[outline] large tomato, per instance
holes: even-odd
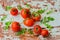
[[[11,29],[12,27],[12,31],[17,32],[21,30],[20,24],[17,22],[12,22]]]
[[[18,15],[18,11],[17,8],[12,8],[10,12],[10,14],[14,16]]]
[[[35,25],[34,28],[34,30],[33,30],[35,34],[39,34],[40,36],[42,29],[39,25]]]
[[[33,26],[34,24],[34,20],[30,18],[28,18],[24,20],[24,25],[29,26]]]
[[[22,9],[20,15],[21,13],[21,15],[25,20],[25,18],[29,18],[30,16],[30,10],[28,9]]]
[[[49,34],[48,30],[44,29],[43,29],[41,33],[41,35],[45,37],[49,35]]]

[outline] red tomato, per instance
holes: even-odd
[[[28,18],[24,20],[24,25],[29,26],[33,26],[34,24],[34,20],[30,18]]]
[[[17,8],[12,8],[10,12],[10,14],[14,16],[18,15],[18,11]]]
[[[42,30],[41,35],[45,37],[49,35],[49,34],[48,30],[44,30],[46,29]]]
[[[12,31],[17,32],[21,30],[20,24],[17,22],[13,22],[11,26],[12,27]]]
[[[37,14],[34,15],[32,15],[32,17],[34,20],[35,21],[40,21],[41,17],[42,16],[38,14],[39,15],[35,16]]]
[[[34,30],[33,30],[35,34],[41,34],[42,29],[39,25],[35,25],[34,28]]]
[[[30,10],[28,9],[22,9],[21,11],[21,15],[25,20],[25,18],[29,18],[30,16]]]

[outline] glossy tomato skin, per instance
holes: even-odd
[[[18,14],[18,12],[17,8],[12,8],[10,12],[11,15],[13,16],[17,16]]]
[[[11,29],[12,27],[12,31],[17,32],[21,30],[20,24],[17,22],[12,22]]]
[[[35,34],[36,34],[40,35],[42,30],[42,29],[39,25],[35,25],[34,28],[34,30],[33,30]]]
[[[20,15],[21,13],[21,16],[25,19],[30,17],[30,10],[28,9],[22,9]]]
[[[41,17],[41,15],[38,16],[34,17],[36,16],[32,16],[32,19],[34,19],[34,21],[40,21]]]
[[[45,37],[49,35],[49,34],[48,30],[44,29],[43,29],[41,33],[41,35]]]
[[[34,20],[30,18],[28,18],[24,20],[24,25],[28,26],[29,27],[34,25]]]

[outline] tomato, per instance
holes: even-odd
[[[45,37],[49,35],[49,34],[48,30],[44,29],[43,31],[42,29],[41,35]]]
[[[28,9],[22,9],[21,11],[21,15],[25,20],[25,18],[29,18],[30,16],[30,10]]]
[[[24,20],[24,25],[29,26],[33,26],[34,24],[34,20],[30,18],[28,18]]]
[[[33,30],[35,34],[41,34],[42,29],[39,25],[35,25],[34,28],[34,30]]]
[[[41,15],[37,13],[33,14],[32,15],[32,19],[34,19],[34,21],[40,21],[41,17]]]
[[[17,22],[12,22],[11,29],[12,27],[12,31],[17,32],[21,30],[20,24]]]
[[[12,8],[10,12],[10,14],[14,16],[18,15],[18,11],[17,8]]]

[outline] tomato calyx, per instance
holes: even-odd
[[[38,28],[35,29],[38,30]]]
[[[32,19],[34,19],[34,21],[40,21],[41,17],[41,15],[39,13],[35,12],[33,12],[32,15]]]
[[[31,14],[35,17],[41,16],[40,15],[40,14],[36,12],[34,12]]]

